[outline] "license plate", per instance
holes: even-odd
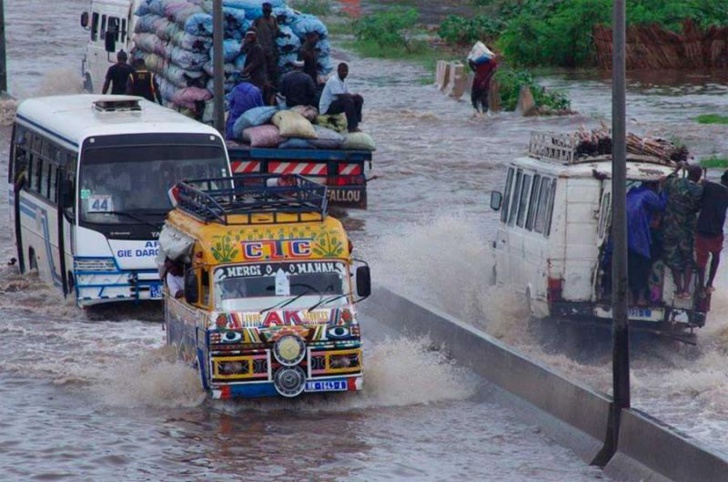
[[[162,285],[160,284],[158,285],[151,285],[150,288],[150,297],[153,299],[158,299],[163,297]]]
[[[337,391],[347,391],[347,382],[342,380],[343,381],[311,381],[307,382],[305,390],[308,392]]]
[[[640,308],[634,307],[628,309],[628,317],[631,319],[650,319],[652,316],[652,310],[649,308]]]

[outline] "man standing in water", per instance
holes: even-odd
[[[687,165],[681,162],[673,173],[666,178],[663,191],[667,198],[663,221],[664,235],[664,250],[663,255],[666,265],[671,269],[676,289],[675,296],[679,299],[687,299],[691,298],[690,287],[694,265],[693,250],[697,213],[700,207],[700,202],[703,192],[703,187],[698,183],[702,174],[701,168],[696,165]],[[678,177],[679,172],[684,168],[687,172],[687,177]]]
[[[471,90],[471,102],[475,111],[472,118],[482,118],[484,113],[490,115],[489,108],[489,95],[491,80],[498,66],[495,56],[485,62],[476,65],[472,60],[469,60],[469,67],[473,70],[474,74],[473,82]]]
[[[713,284],[720,261],[720,254],[722,250],[724,238],[723,231],[728,205],[728,170],[723,173],[720,183],[706,181],[703,185],[703,193],[701,201],[701,208],[697,222],[695,248],[698,279],[698,287],[710,293],[714,291]],[[709,255],[711,259],[710,269],[707,281],[705,283],[705,273]]]
[[[131,74],[135,71],[127,62],[128,56],[124,50],[120,50],[117,54],[117,63],[108,68],[102,91],[106,95],[111,85],[111,95],[124,95],[127,90],[127,83]]]

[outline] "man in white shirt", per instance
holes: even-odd
[[[166,275],[165,278],[167,285],[170,294],[176,298],[182,298],[184,295],[184,273],[183,266],[178,262],[176,262],[168,258],[165,262]]]
[[[350,93],[347,84],[345,80],[348,75],[348,65],[345,63],[340,63],[337,69],[337,73],[328,79],[322,92],[319,104],[319,113],[327,115],[338,114],[344,112],[347,118],[348,128],[349,132],[359,132],[358,125],[362,119],[362,113],[363,99],[361,95]]]

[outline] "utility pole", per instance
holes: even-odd
[[[7,73],[6,50],[5,29],[4,6],[4,0],[0,0],[0,92],[7,93]]]
[[[213,88],[214,110],[214,126],[224,137],[225,133],[224,110],[224,52],[223,35],[224,37],[222,0],[213,0],[213,62],[214,84]]]
[[[613,400],[610,409],[605,445],[590,464],[604,467],[617,451],[622,410],[630,408],[629,333],[627,296],[628,284],[628,277],[626,199],[626,89],[625,84],[626,58],[626,17],[625,0],[613,0],[613,17],[612,40],[613,53],[612,66],[612,205],[611,233],[613,245],[612,272],[613,358]]]
[[[629,336],[627,296],[628,286],[626,195],[626,89],[625,85],[626,55],[626,21],[625,0],[614,0],[613,31],[613,56],[612,155],[612,197],[613,201],[612,230],[614,247],[613,268],[613,298],[612,302],[613,322],[613,399],[612,412],[614,427],[611,440],[617,448],[621,411],[630,407]]]

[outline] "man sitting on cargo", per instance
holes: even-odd
[[[694,266],[693,249],[697,214],[704,188],[698,183],[702,174],[701,168],[696,165],[689,165],[681,162],[673,173],[665,179],[663,191],[667,199],[663,221],[664,237],[664,248],[663,257],[667,266],[671,269],[676,289],[675,295],[679,299],[688,299],[692,296],[689,291]],[[687,178],[677,176],[682,169],[687,170]]]
[[[329,78],[322,92],[319,104],[319,110],[321,114],[329,115],[338,114],[344,112],[346,116],[349,132],[359,132],[358,125],[362,120],[362,115],[363,99],[361,95],[350,93],[348,86],[345,80],[349,73],[348,64],[342,62],[338,66],[337,73]]]
[[[695,247],[698,279],[698,286],[709,293],[714,291],[713,284],[720,261],[720,254],[722,250],[724,238],[723,229],[726,217],[726,209],[728,209],[728,171],[724,171],[720,183],[706,181],[703,185],[703,195],[701,201],[701,208],[697,223]],[[705,283],[705,273],[709,255],[711,259],[710,268],[707,283]]]
[[[658,182],[644,182],[639,186],[632,188],[627,194],[626,200],[628,235],[628,248],[629,286],[632,296],[632,301],[639,306],[647,305],[646,296],[648,291],[649,279],[652,263],[651,248],[652,240],[650,227],[655,214],[664,210],[666,202],[665,195],[657,195]]]
[[[285,99],[287,107],[315,105],[316,101],[317,88],[310,76],[303,71],[304,61],[293,61],[293,70],[282,77],[280,84],[280,93]]]
[[[226,139],[234,139],[233,128],[236,122],[244,113],[253,108],[265,106],[264,105],[261,89],[251,83],[250,75],[244,74],[241,77],[241,82],[228,94],[226,98],[228,102],[229,112],[226,124]]]

